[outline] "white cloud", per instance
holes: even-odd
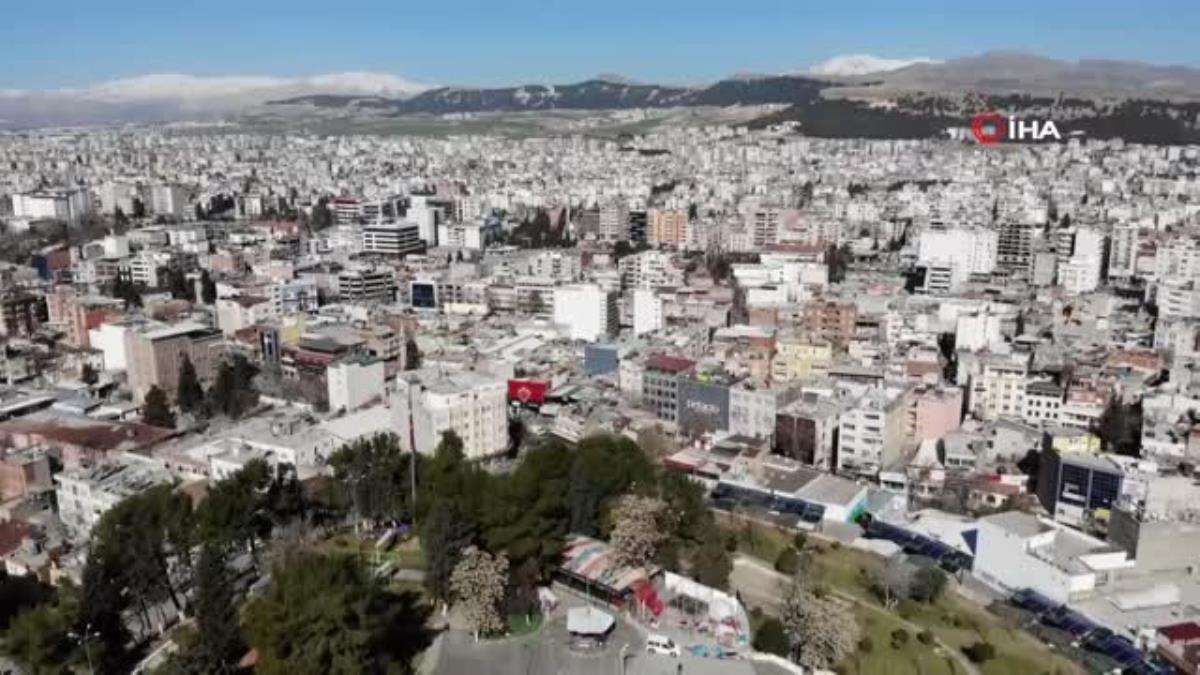
[[[114,80],[93,85],[81,91],[84,95],[119,101],[140,100],[222,98],[261,95],[268,97],[282,94],[291,95],[324,93],[329,94],[352,94],[397,96],[410,95],[425,90],[427,86],[386,73],[358,72],[344,72],[293,78],[249,75],[215,76],[199,76],[180,74],[151,74]]]
[[[266,101],[315,94],[374,95],[395,98],[409,97],[427,89],[428,85],[385,73],[361,72],[340,72],[297,77],[251,75],[203,76],[172,73],[149,74],[101,82],[81,87],[44,90],[16,89],[0,89],[0,117],[6,118],[6,126],[31,126],[155,120],[179,120],[193,118],[211,118],[262,104]]]
[[[854,76],[895,70],[912,65],[926,63],[940,63],[940,61],[926,57],[919,57],[904,59],[896,59],[882,58],[867,54],[853,54],[837,56],[810,66],[809,71],[813,75],[832,76]]]

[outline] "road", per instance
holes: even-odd
[[[760,560],[738,553],[734,558],[730,582],[731,587],[739,593],[744,603],[749,607],[757,605],[768,613],[777,615],[782,606],[786,586],[791,579]],[[830,591],[838,597],[899,623],[913,634],[921,633],[924,628],[880,607],[835,589]],[[935,636],[935,644],[955,661],[968,675],[981,675],[979,668],[959,651]]]

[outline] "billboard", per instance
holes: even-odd
[[[518,401],[524,403],[531,403],[540,404],[545,401],[550,382],[544,380],[522,379],[509,379],[508,384],[508,401]]]

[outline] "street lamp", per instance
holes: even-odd
[[[69,637],[77,641],[84,649],[90,675],[95,675],[94,669],[90,655],[90,651],[88,645],[88,640],[99,636],[99,632],[92,632],[91,622],[85,625],[83,633],[79,634],[72,631],[68,633]]]

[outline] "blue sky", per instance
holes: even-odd
[[[8,0],[21,6],[0,20],[0,88],[51,89],[149,73],[302,75],[353,70],[388,72],[425,82],[472,85],[571,81],[604,72],[660,82],[700,82],[739,71],[776,72],[799,70],[831,56],[861,52],[891,58],[924,56],[946,58],[996,49],[1021,49],[1061,58],[1100,57],[1200,66],[1200,1],[975,0],[966,3],[919,0],[818,2],[602,0],[557,3],[534,0],[378,2],[292,0],[288,2],[160,0],[156,2],[90,1],[28,2]]]

